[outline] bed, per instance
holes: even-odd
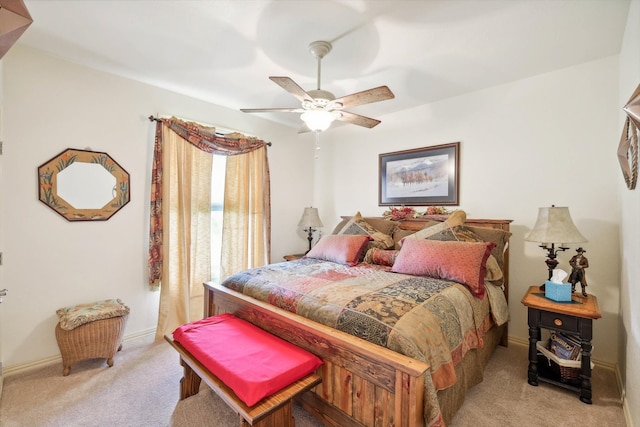
[[[350,235],[366,235],[365,261],[338,262],[317,249],[329,236],[324,237],[305,258],[236,273],[221,284],[205,283],[205,316],[230,312],[319,356],[325,362],[319,369],[323,382],[301,397],[298,403],[328,426],[344,427],[367,426],[445,426],[463,403],[466,391],[481,381],[484,367],[498,344],[507,345],[508,297],[508,244],[510,220],[463,219],[462,223],[451,223],[452,216],[427,216],[399,221],[388,221],[378,218],[363,218],[358,215],[344,218],[330,236],[335,239],[356,240]],[[485,279],[482,293],[468,283],[467,277],[444,277],[441,272],[433,277],[406,273],[406,254],[414,254],[414,245],[424,244],[429,250],[455,247],[459,253],[485,248],[482,274]],[[489,277],[489,258],[497,262],[502,276]],[[391,235],[392,242],[385,241],[386,249],[378,245]],[[364,234],[358,225],[367,225]],[[394,255],[390,265],[386,255]],[[375,259],[372,254],[385,255]]]

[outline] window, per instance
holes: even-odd
[[[222,240],[223,210],[224,206],[225,173],[226,171],[226,156],[218,155],[213,154],[213,158],[211,188],[211,269],[212,281],[218,281],[220,277],[220,267]]]

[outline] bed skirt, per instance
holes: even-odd
[[[442,415],[446,425],[450,425],[452,419],[464,402],[468,390],[483,381],[483,373],[488,362],[501,340],[505,326],[491,328],[484,336],[484,348],[470,350],[465,356],[461,362],[456,365],[455,369],[457,380],[455,385],[437,393]]]

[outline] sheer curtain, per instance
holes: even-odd
[[[223,253],[220,270],[228,273],[236,271],[237,265],[257,266],[268,263],[270,227],[269,169],[265,142],[255,138],[248,138],[240,134],[216,135],[215,129],[173,118],[157,120],[151,190],[149,261],[149,281],[152,288],[160,288],[160,301],[156,339],[183,324],[203,317],[203,282],[210,280],[211,170],[213,153],[227,156],[227,187],[225,191],[225,204],[229,199],[229,210],[234,213],[227,217],[225,208],[223,231]],[[241,256],[242,262],[238,264],[233,256]],[[235,255],[227,257],[227,252]]]
[[[264,265],[270,262],[270,201],[269,174],[268,164],[266,156],[266,146],[242,156],[233,156],[227,158],[223,220],[221,272],[221,280],[234,273],[245,269]]]
[[[160,299],[158,325],[159,337],[163,336],[170,328],[202,317],[203,298],[202,283],[211,279],[210,263],[211,233],[210,203],[212,155],[186,142],[174,132],[165,130],[163,141],[163,184],[162,188],[164,229],[162,283],[160,287]]]

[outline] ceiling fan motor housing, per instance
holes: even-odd
[[[316,58],[321,59],[332,50],[332,44],[326,41],[315,41],[309,44],[309,52]]]
[[[342,108],[342,104],[338,102],[332,102],[335,100],[335,96],[330,92],[323,90],[311,90],[306,92],[313,98],[302,102],[302,108],[306,110],[321,109],[331,110],[338,109]]]

